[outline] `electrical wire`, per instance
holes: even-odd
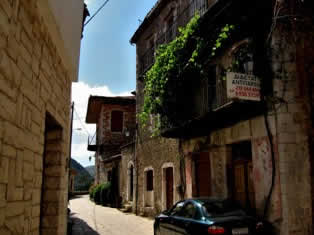
[[[109,1],[110,0],[106,0],[99,8],[91,17],[84,25],[85,28],[87,24],[90,23],[93,18],[102,10]]]
[[[88,134],[89,137],[90,135],[90,134],[85,126],[82,121],[80,117],[74,108],[74,111],[77,117],[81,124],[81,125],[86,133]]]

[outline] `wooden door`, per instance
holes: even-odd
[[[211,196],[211,181],[210,166],[209,153],[200,153],[199,157],[195,159],[195,165],[196,187],[197,193],[196,191],[196,196],[201,197]]]
[[[234,167],[234,190],[233,188],[234,194],[234,199],[240,203],[243,207],[246,207],[246,193],[245,174],[245,168],[243,164],[236,164]]]
[[[234,179],[233,186],[233,198],[237,201],[245,208],[254,209],[255,207],[255,196],[254,183],[252,177],[252,169],[253,171],[252,161],[235,161],[233,167],[233,181]]]
[[[173,205],[173,168],[171,167],[167,168],[166,169],[166,202],[167,210],[171,208]]]

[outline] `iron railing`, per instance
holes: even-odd
[[[96,136],[97,132],[95,132],[93,136],[88,136],[88,145],[97,145],[97,137]]]
[[[208,0],[192,0],[190,4],[185,8],[183,10],[179,9],[178,10],[179,13],[171,25],[169,25],[166,31],[161,31],[158,33],[155,45],[147,49],[140,58],[140,63],[139,74],[142,75],[154,64],[155,49],[162,44],[166,44],[170,42],[175,39],[178,34],[178,28],[185,26],[196,13],[200,14],[200,16],[204,15],[204,14],[208,8]]]

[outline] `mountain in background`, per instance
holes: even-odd
[[[76,170],[77,174],[75,177],[74,184],[74,190],[77,191],[87,191],[94,180],[94,177],[79,163],[76,160],[72,159],[71,160],[71,168],[75,170]]]
[[[95,166],[93,165],[91,166],[89,166],[85,167],[85,168],[94,179],[95,175]]]

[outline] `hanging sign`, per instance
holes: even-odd
[[[260,80],[256,76],[247,74],[228,72],[227,75],[227,97],[232,99],[237,98],[235,99],[247,100],[256,101],[260,101]]]

